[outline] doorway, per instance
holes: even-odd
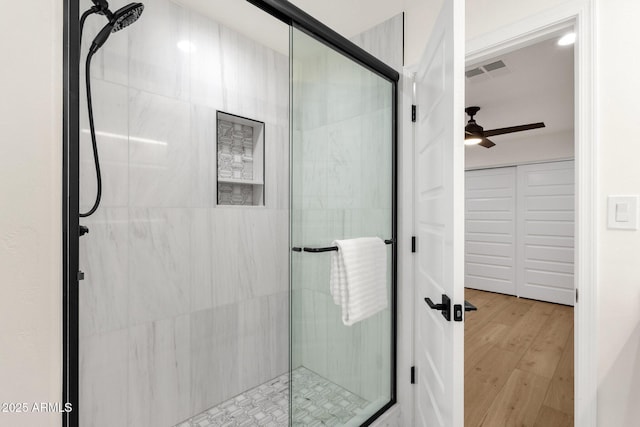
[[[561,28],[500,55],[466,62],[466,107],[481,107],[467,111],[471,132],[474,125],[483,126],[485,134],[479,145],[467,145],[465,155],[465,242],[465,298],[478,307],[478,312],[468,314],[465,323],[465,426],[518,425],[574,425],[574,366],[573,336],[575,200],[574,143],[574,53],[572,44],[559,44],[559,40],[573,29]]]
[[[575,425],[595,426],[596,416],[595,402],[597,387],[596,267],[597,229],[596,155],[595,110],[593,103],[594,62],[592,33],[593,19],[589,1],[562,7],[557,7],[466,41],[462,40],[468,63],[477,63],[534,43],[553,32],[574,26],[576,31],[575,72],[575,126],[576,130],[575,173],[576,194],[575,209],[579,214],[576,218],[576,233],[581,239],[575,243],[575,260],[576,287],[580,297],[574,309],[575,323]],[[407,111],[417,111],[415,125],[403,126],[403,133],[412,149],[402,153],[402,165],[407,168],[403,176],[403,185],[413,189],[413,177],[417,171],[431,170],[418,162],[414,153],[419,135],[424,131],[420,113],[425,110],[416,94],[421,83],[417,66],[407,68],[407,73],[415,79],[414,91],[406,91],[407,99],[414,99],[415,108],[407,100],[403,108]],[[420,281],[415,274],[416,265],[420,265],[419,255],[425,247],[420,238],[410,239],[416,230],[415,221],[412,227],[404,227],[405,238],[416,241],[414,261],[403,263],[403,277],[416,284],[412,298],[401,294],[401,307],[413,307],[413,312],[405,314],[401,321],[405,324],[423,310],[423,306],[413,306],[413,302],[430,295],[417,291],[417,285]],[[449,153],[443,156],[444,166],[453,169],[453,174],[461,184],[453,190],[454,200],[462,207],[464,200],[464,157]],[[457,251],[451,259],[460,262],[460,269],[445,264],[444,271],[454,280],[452,293],[461,291],[451,299],[452,304],[463,299],[464,282],[455,275],[463,272],[464,254],[459,259]],[[457,96],[458,81],[454,79],[453,92],[445,94],[452,97],[454,108],[454,128],[461,129],[465,124],[463,96]],[[420,384],[446,385],[450,382],[428,382],[429,378],[420,378],[420,372],[426,372],[417,364],[411,370],[416,373],[416,386],[401,388],[401,395],[418,396]],[[399,339],[401,348],[408,348],[413,356],[409,363],[417,363],[416,353],[426,350],[422,342]],[[402,216],[413,220],[419,217],[421,205],[415,199],[405,200],[402,205],[408,214]],[[457,335],[456,322],[449,322],[446,320],[430,329],[440,335]],[[464,392],[456,390],[448,397],[459,410],[453,414],[463,415]],[[433,410],[429,417],[429,424],[442,424],[440,414],[447,417],[453,413]],[[414,417],[416,425],[421,425],[416,416],[418,408],[414,408],[417,399],[402,404]],[[429,346],[442,349],[447,358],[453,358],[458,353],[431,340]],[[453,388],[464,385],[462,360],[453,382]],[[464,55],[458,69],[462,88],[464,88]],[[414,336],[425,327],[424,323],[412,322]],[[463,139],[457,140],[455,134],[451,139],[454,147],[462,146]],[[451,26],[460,25],[459,14],[454,14]],[[463,419],[447,423],[457,426],[463,425]],[[419,399],[420,405],[432,408],[424,399]],[[454,243],[459,245],[464,236],[460,233],[461,240],[454,237]],[[449,63],[457,65],[455,53]],[[438,254],[438,246],[431,246],[432,252]],[[456,230],[462,230],[464,225],[456,223]],[[428,49],[423,58],[430,58]],[[436,29],[442,24],[438,17]],[[458,215],[448,216],[457,221]],[[433,369],[434,363],[425,369]],[[462,213],[462,208],[453,211]],[[466,313],[470,318],[474,313]],[[434,305],[437,310],[441,305]]]

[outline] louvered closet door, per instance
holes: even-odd
[[[512,295],[516,294],[515,250],[516,246],[515,236],[516,230],[515,220],[516,214],[516,167],[511,167],[466,171],[465,236],[465,287]]]
[[[518,210],[519,224],[518,251],[520,255],[518,262],[518,296],[569,305],[574,303],[574,231],[575,223],[574,200],[574,161],[518,166]]]

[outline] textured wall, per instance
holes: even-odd
[[[361,33],[350,38],[352,42],[398,71],[401,72],[404,62],[403,56],[404,50],[404,38],[403,34],[404,28],[404,15],[401,13]]]
[[[288,58],[204,17],[166,0],[147,0],[142,18],[126,30],[114,34],[96,57],[92,71],[94,109],[104,181],[103,203],[96,214],[83,222],[91,232],[82,238],[80,267],[87,275],[81,284],[80,319],[81,425],[86,426],[143,426],[175,424],[249,388],[284,373],[288,366]],[[216,207],[216,109],[265,122],[266,202],[264,207]],[[95,182],[83,96],[81,143],[81,202],[85,211],[93,201]],[[104,21],[94,16],[86,27],[85,47]],[[189,41],[194,50],[185,52],[177,47],[179,41]]]
[[[50,0],[35,2],[11,2],[3,5],[4,11],[0,16],[0,52],[4,66],[0,68],[0,153],[0,304],[0,402],[11,403],[60,402],[62,388],[61,281],[62,103],[62,2]],[[13,414],[0,412],[0,426],[59,426],[61,417],[59,413]]]

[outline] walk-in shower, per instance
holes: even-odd
[[[86,86],[75,83],[79,100],[77,139],[69,138],[68,189],[68,297],[66,397],[75,407],[65,420],[71,426],[189,427],[194,426],[358,426],[370,424],[395,403],[396,161],[396,115],[397,71],[402,64],[402,16],[395,17],[369,30],[342,37],[285,0],[147,0],[142,4],[82,0],[70,10],[101,12],[104,17],[75,16],[85,26],[79,58],[90,57]],[[384,306],[349,327],[330,289],[331,258],[336,249],[335,240],[374,236],[382,241]],[[133,26],[104,42],[111,33],[139,19]],[[378,59],[355,44],[370,50]]]

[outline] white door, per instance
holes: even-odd
[[[518,166],[518,254],[518,296],[569,305],[574,304],[574,234],[575,221],[574,202],[574,161]]]
[[[438,18],[415,76],[417,119],[415,126],[414,157],[415,176],[414,195],[414,228],[417,239],[417,251],[414,264],[415,290],[415,335],[414,339],[416,376],[414,399],[414,423],[416,427],[462,427],[464,418],[463,337],[463,322],[453,320],[453,312],[450,321],[445,320],[440,311],[428,307],[424,298],[429,298],[435,303],[440,303],[442,294],[446,294],[451,300],[451,305],[464,304],[464,146],[463,137],[464,115],[464,0],[446,0]]]
[[[470,288],[516,296],[516,167],[505,167],[470,171],[465,172],[465,286]]]

